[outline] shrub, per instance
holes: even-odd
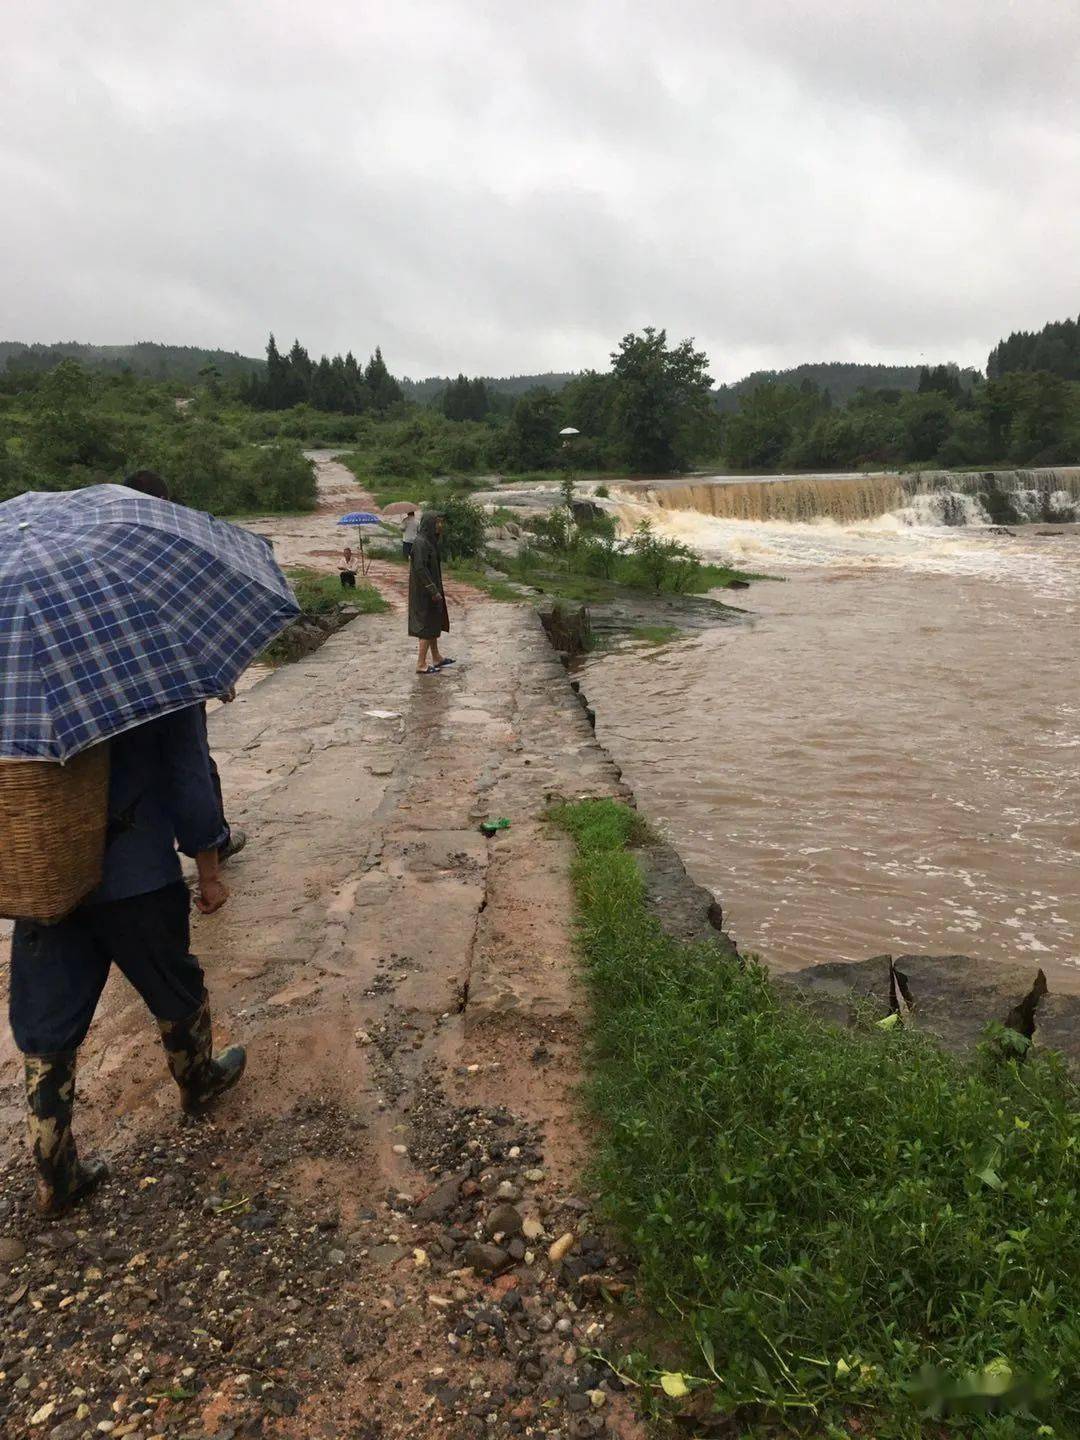
[[[679,541],[657,535],[648,521],[642,521],[627,546],[633,565],[645,587],[659,594],[665,589],[681,594],[690,588],[701,566],[700,560],[692,549]]]
[[[429,471],[420,456],[412,448],[403,448],[397,449],[383,448],[374,452],[370,458],[370,467],[374,473],[402,478],[418,478]]]
[[[437,508],[444,518],[445,524],[440,548],[442,553],[448,560],[479,557],[484,551],[488,521],[484,511],[472,500],[459,496],[450,496],[438,503]]]
[[[533,527],[540,541],[556,553],[565,553],[573,547],[577,539],[577,533],[572,513],[569,509],[560,505],[536,520]]]
[[[244,462],[251,490],[252,508],[275,511],[310,510],[315,508],[317,500],[317,487],[313,463],[305,457],[298,446],[281,443],[263,449],[257,449],[247,455]]]
[[[587,573],[605,579],[613,578],[620,557],[620,553],[613,537],[605,536],[593,536],[585,539],[582,543],[580,549],[582,563]]]

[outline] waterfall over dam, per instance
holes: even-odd
[[[705,477],[674,481],[630,482],[619,487],[630,498],[665,509],[696,511],[719,519],[807,523],[824,518],[845,526],[892,515],[910,525],[959,525],[1032,522],[1065,523],[1080,520],[1080,467],[1050,469],[973,472],[930,471],[868,475],[806,475],[753,478]]]

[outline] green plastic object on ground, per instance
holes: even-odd
[[[493,820],[487,820],[481,823],[480,828],[485,835],[491,836],[502,830],[509,830],[511,823],[509,819],[504,817]]]

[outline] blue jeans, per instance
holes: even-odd
[[[189,951],[189,892],[182,881],[126,899],[81,906],[58,924],[46,926],[24,921],[16,922],[12,943],[9,1012],[12,1031],[20,1052],[38,1055],[75,1050],[85,1038],[113,962],[118,966],[158,1020],[183,1020],[199,1008],[204,992],[204,975],[198,960]]]

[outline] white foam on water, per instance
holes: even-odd
[[[1017,581],[1047,597],[1074,594],[1080,603],[1080,559],[1076,548],[1080,535],[1065,533],[1063,537],[1025,536],[1022,530],[1004,533],[990,525],[977,497],[940,492],[913,496],[909,505],[871,520],[844,525],[824,516],[807,523],[719,518],[693,510],[663,508],[622,497],[611,505],[625,536],[646,520],[660,533],[685,542],[710,561],[752,570],[796,568],[891,569]],[[965,515],[965,524],[934,523],[946,503]]]

